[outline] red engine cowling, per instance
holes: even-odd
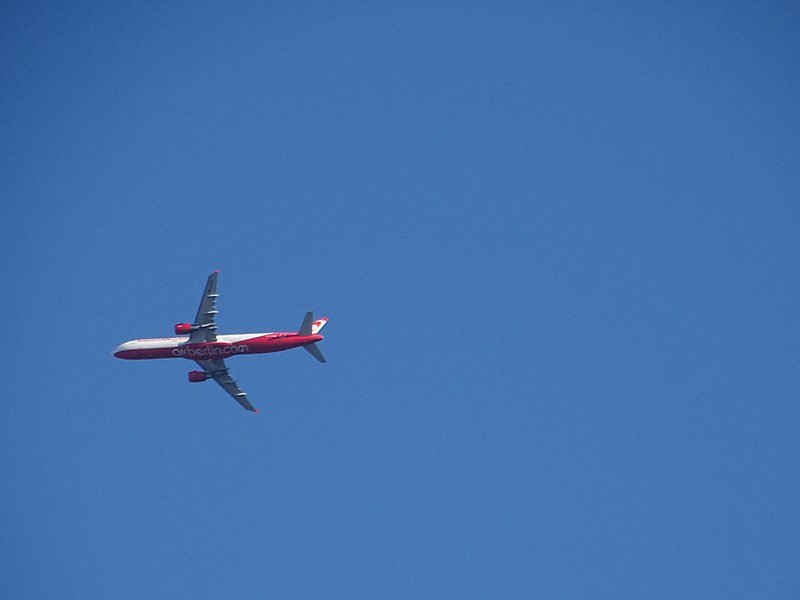
[[[192,371],[188,373],[188,378],[189,382],[202,382],[207,380],[211,376],[205,372],[199,371]]]
[[[185,335],[191,333],[191,324],[183,323],[176,324],[174,329],[176,335]]]

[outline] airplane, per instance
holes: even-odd
[[[194,360],[202,370],[188,372],[188,382],[201,382],[212,379],[248,411],[259,412],[249,401],[230,374],[224,359],[242,355],[269,353],[302,347],[321,363],[327,362],[316,343],[324,339],[319,333],[327,322],[327,318],[314,320],[313,311],[307,312],[297,332],[282,332],[218,335],[215,320],[216,314],[218,269],[208,277],[194,323],[177,323],[173,329],[177,337],[159,338],[144,338],[125,342],[113,349],[112,356],[123,359],[146,359],[179,358]]]

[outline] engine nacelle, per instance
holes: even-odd
[[[201,371],[192,371],[188,373],[188,378],[189,382],[201,382],[205,381],[211,377],[208,373]]]
[[[192,326],[191,324],[183,323],[177,323],[174,328],[176,335],[183,335],[190,334]]]

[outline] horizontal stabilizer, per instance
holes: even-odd
[[[321,363],[325,363],[327,362],[316,343],[312,343],[307,345],[301,346],[308,352]]]
[[[307,336],[311,335],[312,327],[314,319],[313,318],[313,311],[308,311],[297,333],[300,336]]]

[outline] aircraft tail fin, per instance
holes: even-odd
[[[318,334],[319,332],[325,325],[329,319],[327,318],[316,319],[312,324],[311,329],[311,334],[314,335]]]
[[[327,362],[324,356],[319,348],[316,343],[312,343],[302,347],[321,363],[325,363]]]
[[[325,318],[314,320],[313,315],[313,311],[308,311],[305,316],[303,321],[297,333],[301,336],[316,335],[325,325],[329,319]]]
[[[308,311],[305,316],[303,321],[297,333],[298,336],[302,336],[317,335],[327,322],[328,318],[314,320],[313,315],[313,311]],[[322,364],[327,362],[316,342],[301,346]]]

